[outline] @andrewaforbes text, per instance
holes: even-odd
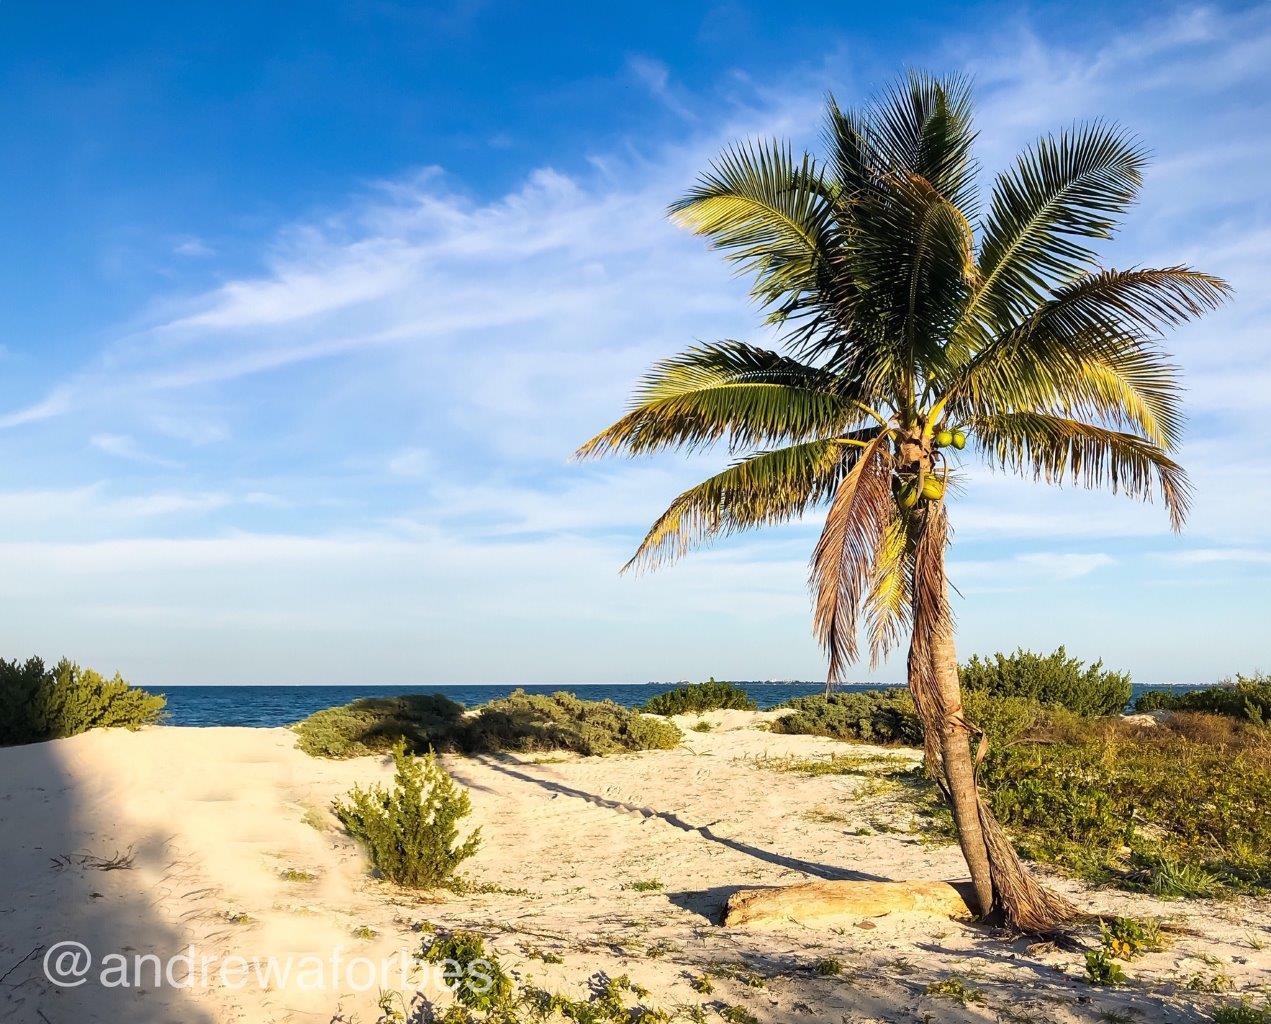
[[[204,955],[192,944],[172,955],[126,951],[95,951],[77,940],[61,940],[48,945],[41,960],[46,981],[64,989],[88,985],[106,988],[245,989],[293,989],[323,991],[370,992],[392,988],[412,988],[422,991],[456,991],[463,987],[478,995],[490,991],[497,973],[488,960],[478,959],[462,964],[455,960],[421,961],[417,951],[401,950],[380,958],[352,953],[339,946],[324,954],[308,953],[262,956],[230,954]]]

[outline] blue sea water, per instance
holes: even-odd
[[[234,726],[275,727],[293,723],[321,709],[341,705],[362,697],[398,695],[439,692],[469,708],[504,697],[519,687],[510,685],[425,685],[413,686],[369,685],[337,685],[333,686],[281,685],[146,687],[152,691],[167,696],[168,724],[187,726]],[[642,704],[652,696],[676,687],[673,683],[650,683],[627,685],[603,684],[557,685],[528,685],[520,687],[532,693],[550,693],[564,690],[590,700],[610,700],[628,707]],[[824,684],[815,682],[742,682],[735,684],[744,688],[760,708],[771,708],[793,698],[821,692]],[[874,688],[879,684],[847,684],[838,690],[862,690]],[[1135,685],[1134,696],[1153,686]]]

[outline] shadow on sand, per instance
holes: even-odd
[[[91,794],[86,765],[76,761],[77,738],[0,749],[0,892],[0,1021],[38,1024],[212,1024],[212,1016],[196,1004],[190,992],[160,976],[158,985],[148,962],[135,972],[135,956],[154,953],[162,963],[185,950],[188,940],[180,929],[164,920],[157,907],[167,898],[181,899],[181,869],[164,834],[130,836],[131,850],[99,845],[96,838],[112,824],[112,802]],[[80,984],[56,985],[45,974],[46,953],[51,967],[69,967],[78,950],[62,943],[80,943],[92,956],[92,965]],[[109,954],[122,954],[128,963],[129,984],[102,984],[101,970],[116,961],[103,961]],[[181,983],[185,976],[179,964],[172,976]],[[123,977],[117,971],[108,981]]]

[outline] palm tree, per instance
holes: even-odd
[[[652,367],[627,414],[580,449],[580,456],[726,445],[737,461],[675,499],[650,530],[627,567],[658,565],[715,536],[794,519],[829,506],[811,562],[815,633],[828,651],[828,688],[856,658],[861,626],[875,663],[909,634],[908,679],[924,727],[928,768],[951,807],[981,913],[1031,932],[1051,928],[1075,914],[1072,905],[1040,886],[1024,868],[978,790],[975,770],[987,742],[962,707],[944,560],[948,537],[947,497],[958,479],[962,448],[997,467],[1056,484],[1103,485],[1145,501],[1160,495],[1176,530],[1186,515],[1190,484],[1173,458],[1181,427],[1178,372],[1158,346],[1159,333],[1219,305],[1228,291],[1224,281],[1188,268],[1104,269],[1089,244],[1109,237],[1140,186],[1146,154],[1125,131],[1099,121],[1039,139],[994,181],[986,211],[978,204],[970,91],[965,81],[912,74],[861,110],[843,110],[829,99],[824,161],[777,142],[731,147],[670,211],[675,222],[707,238],[753,280],[752,293],[782,333],[783,354],[732,340],[699,345]]]

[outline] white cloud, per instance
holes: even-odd
[[[133,437],[119,434],[102,433],[91,436],[89,442],[91,446],[109,455],[129,461],[171,468],[180,464],[144,451]]]

